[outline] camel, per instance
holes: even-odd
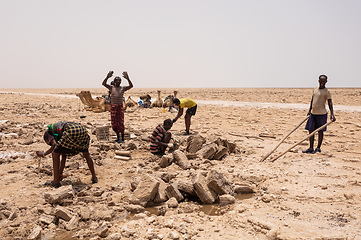
[[[82,92],[76,94],[76,96],[78,96],[81,101],[85,106],[85,110],[87,111],[91,111],[92,109],[92,105],[85,99],[83,91],[80,91]]]
[[[78,94],[76,94],[80,99],[83,104],[86,105],[85,108],[87,111],[100,112],[110,111],[110,104],[105,102],[105,97],[104,97],[97,99],[93,99],[91,95],[90,91],[82,91]]]
[[[165,99],[163,104],[163,108],[170,107],[170,108],[173,107],[173,99],[176,98],[177,92],[178,91],[174,91],[174,95],[168,95]]]
[[[104,95],[101,97],[97,97],[97,99],[93,99],[91,94],[90,91],[82,91],[79,93],[75,95],[78,96],[83,104],[85,105],[85,109],[88,111],[92,111],[96,113],[104,112],[106,111],[110,111],[111,107],[110,103],[107,101]],[[125,100],[123,97],[124,106],[124,110],[126,109]]]
[[[157,93],[158,93],[158,97],[151,105],[151,107],[162,107],[163,105],[163,101],[160,96],[160,92],[162,91],[158,90]]]
[[[138,102],[136,102],[132,99],[131,98],[129,95],[128,98],[125,103],[125,107],[131,107],[139,105],[136,103]]]

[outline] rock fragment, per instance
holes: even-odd
[[[183,200],[184,198],[184,197],[178,189],[177,184],[175,183],[171,183],[173,184],[169,184],[166,189],[166,193],[169,199],[173,197],[178,201],[178,202]]]
[[[187,157],[181,150],[177,150],[173,152],[173,156],[175,160],[175,161],[179,166],[181,168],[184,170],[189,169],[190,167],[190,165]]]
[[[213,143],[209,144],[203,147],[198,151],[197,152],[198,156],[199,156],[205,159],[209,159],[211,160],[216,152],[217,150],[217,144]]]
[[[232,197],[234,196],[228,194],[224,194],[224,195],[219,196],[219,201],[221,206],[222,206],[230,204],[234,204],[235,202],[235,197]]]
[[[148,203],[149,202],[153,200],[158,190],[158,187],[160,183],[153,177],[147,174],[144,174],[141,179],[139,183],[131,196],[129,201],[133,204],[137,204],[142,206],[145,207]]]
[[[208,204],[212,204],[216,199],[217,195],[213,190],[209,188],[207,184],[206,179],[201,173],[198,173],[195,178],[194,181],[193,186],[194,184],[195,191],[197,195],[203,203]]]
[[[190,136],[187,140],[187,144],[186,151],[190,153],[195,153],[199,150],[200,150],[202,146],[206,141],[206,139],[200,135],[195,135],[197,136]]]
[[[208,173],[207,178],[207,183],[209,187],[213,190],[219,195],[228,194],[233,195],[234,192],[233,191],[232,187],[222,174],[214,170],[212,170]]]
[[[74,195],[73,190],[71,185],[66,186],[60,187],[59,188],[45,193],[44,195],[45,201],[51,204],[60,203],[61,203],[62,199],[73,198]]]

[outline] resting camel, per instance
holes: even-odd
[[[132,99],[131,98],[129,95],[128,98],[125,103],[125,107],[132,107],[137,105],[137,103]]]
[[[176,98],[177,92],[178,91],[174,91],[174,95],[168,95],[165,99],[163,104],[163,108],[169,107],[173,107],[173,99]]]
[[[80,93],[76,94],[80,99],[83,104],[85,105],[85,109],[88,111],[92,111],[98,113],[108,111],[110,111],[111,106],[109,102],[107,102],[105,97],[104,96],[100,97],[97,99],[93,99],[91,95],[90,91],[81,91]],[[124,103],[124,110],[126,109],[126,105]],[[123,101],[124,102],[125,102],[124,98]]]
[[[158,90],[157,93],[158,93],[158,97],[151,105],[151,107],[162,107],[163,105],[163,101],[160,96],[160,90]]]

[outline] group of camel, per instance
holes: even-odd
[[[99,113],[100,112],[110,111],[110,103],[108,100],[106,95],[104,95],[95,99],[94,100],[90,92],[91,91],[81,91],[80,93],[76,94],[80,99],[83,104],[84,104],[87,111],[91,111]],[[164,108],[173,106],[173,99],[176,98],[177,92],[178,91],[174,91],[174,95],[168,95],[163,101],[160,96],[161,91],[159,90],[157,91],[158,95],[157,99],[153,102],[151,102],[151,97],[149,94],[145,94],[141,96],[140,95],[140,99],[147,103],[147,106],[152,107],[162,107]],[[127,101],[124,97],[123,99],[124,103],[124,110],[128,109],[127,108],[127,107],[131,107],[138,106],[138,103],[133,100],[129,95]]]

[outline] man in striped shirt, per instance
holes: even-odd
[[[167,131],[170,130],[173,125],[173,121],[171,119],[167,119],[162,123],[164,124],[159,124],[154,130],[151,137],[150,150],[153,154],[161,156],[165,154],[165,151],[167,147],[172,148],[174,144],[170,143],[171,138],[172,137],[171,133]]]

